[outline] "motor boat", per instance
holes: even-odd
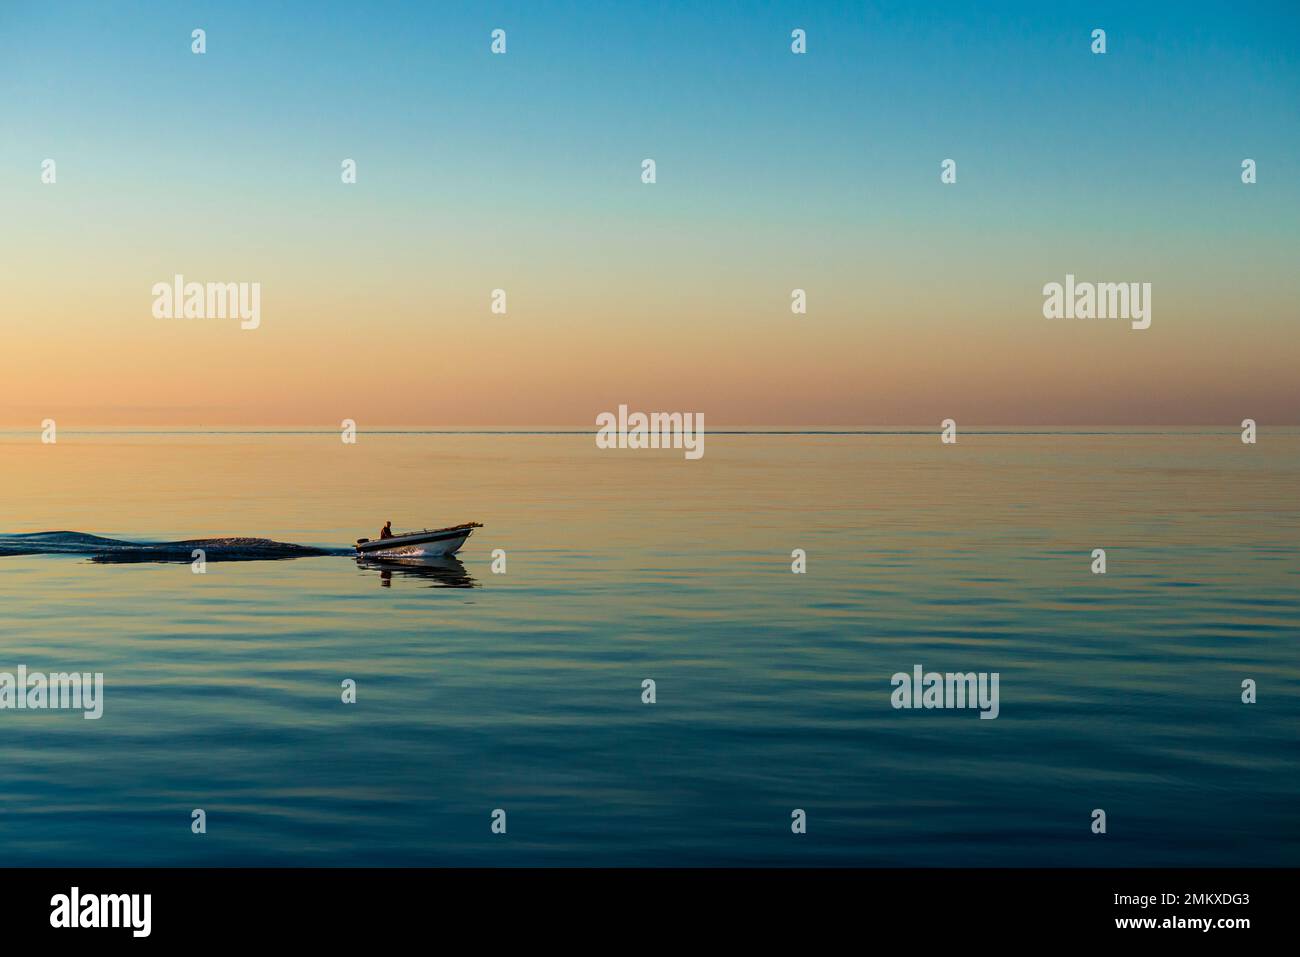
[[[483,527],[481,523],[472,522],[446,528],[399,533],[387,538],[374,539],[362,538],[356,541],[356,552],[358,556],[387,558],[402,557],[438,557],[454,555],[463,545],[475,528]]]

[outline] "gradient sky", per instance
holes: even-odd
[[[710,425],[1061,424],[1300,424],[1300,16],[1294,3],[821,3],[221,3],[45,3],[0,4],[0,425],[35,428],[48,416],[65,428],[117,425],[420,425],[590,425],[607,408],[702,411]],[[1153,326],[1043,319],[1041,286],[1070,272],[1083,279],[1153,283]],[[178,272],[190,279],[262,283],[262,326],[152,318],[150,287]],[[509,315],[489,314],[492,288],[508,290]],[[809,315],[790,315],[792,288],[808,290]],[[489,32],[508,30],[508,55],[490,55]],[[1259,184],[1240,184],[1242,158],[1258,160]],[[957,159],[958,184],[940,185],[939,162]],[[357,159],[359,184],[340,184],[342,158]],[[808,30],[808,54],[789,53],[792,28]],[[1107,29],[1109,53],[1089,52],[1092,28]],[[207,29],[208,54],[190,53],[192,28]],[[40,162],[57,160],[58,185],[40,184]],[[642,158],[658,161],[658,184],[640,183]]]

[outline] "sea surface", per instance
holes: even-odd
[[[948,447],[929,429],[903,434],[708,434],[703,459],[668,450],[598,450],[591,434],[362,432],[351,446],[331,432],[60,432],[57,445],[41,445],[38,431],[0,433],[0,552],[31,532],[68,532],[138,543],[251,536],[323,549],[327,555],[239,561],[101,561],[88,554],[0,554],[0,670],[103,672],[103,718],[88,721],[75,711],[0,710],[0,854],[5,865],[1300,865],[1300,429],[1265,429],[1252,447],[1231,427],[1176,431],[965,431]],[[346,549],[391,519],[396,530],[482,521],[457,561],[416,568],[360,566]],[[892,674],[924,670],[999,673],[1000,713],[892,708]],[[1106,549],[1107,574],[1091,573],[1093,548]],[[793,810],[807,812],[807,834],[791,833]],[[206,834],[191,833],[193,809],[206,811]],[[1257,682],[1258,703],[1242,703],[1243,680]],[[1093,809],[1106,811],[1107,833],[1092,834]],[[806,551],[807,573],[791,573],[793,550]],[[492,833],[493,810],[506,811],[506,834]],[[356,703],[341,701],[344,680],[356,681]],[[644,679],[654,679],[656,703],[642,703]]]

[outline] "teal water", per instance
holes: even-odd
[[[201,576],[184,563],[97,564],[77,555],[0,556],[0,671],[103,671],[104,717],[92,722],[74,712],[0,710],[0,842],[7,865],[47,865],[1299,865],[1300,431],[1274,431],[1245,447],[1230,429],[1167,434],[969,434],[948,448],[934,435],[711,435],[699,462],[669,451],[598,451],[588,435],[365,435],[352,447],[327,434],[78,435],[46,448],[29,436],[0,435],[0,533],[70,530],[146,542],[241,534],[329,548],[394,527],[483,521],[455,565],[426,574],[370,568],[336,555],[276,561],[212,562]],[[892,709],[890,676],[918,664],[929,670],[999,672],[1000,717],[981,721],[973,711]],[[1108,574],[1092,575],[1090,552],[1107,549]],[[207,834],[190,833],[191,809],[207,811]],[[807,574],[791,574],[792,549],[807,550]],[[1090,833],[1093,808],[1107,811],[1107,834]],[[1258,704],[1241,703],[1245,678],[1258,682]],[[807,834],[790,832],[794,808],[807,811]],[[357,681],[357,703],[341,703],[340,682]],[[495,808],[507,811],[507,833],[489,830]],[[642,704],[643,679],[656,681],[657,703]],[[491,570],[496,548],[506,550],[506,574]]]

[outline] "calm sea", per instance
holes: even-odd
[[[67,554],[0,558],[0,670],[104,672],[104,717],[91,722],[75,712],[0,710],[0,843],[5,864],[65,865],[1298,865],[1300,792],[1300,430],[1267,430],[1249,447],[1230,429],[1158,433],[974,434],[944,447],[936,435],[708,435],[702,460],[669,451],[599,451],[590,434],[370,434],[347,446],[334,434],[62,434],[46,446],[35,431],[0,434],[0,534],[66,530],[142,541],[242,535],[337,547],[379,530],[483,521],[456,565],[418,574],[361,567],[349,556],[209,564],[200,576],[187,564],[98,564]],[[1000,673],[1000,712],[892,709],[890,676],[919,664],[927,670]],[[1107,574],[1091,574],[1093,548],[1107,550]],[[192,809],[206,810],[207,834],[191,833]],[[807,811],[807,834],[791,833],[792,810]],[[1258,704],[1242,704],[1242,680],[1257,682]],[[791,573],[792,550],[806,550],[807,574]],[[506,810],[507,833],[491,833],[493,809]],[[343,680],[356,681],[357,703],[341,703]],[[1090,832],[1096,808],[1107,813],[1107,834]],[[492,573],[492,550],[505,550],[506,574]],[[644,679],[656,681],[656,703],[641,702]]]

